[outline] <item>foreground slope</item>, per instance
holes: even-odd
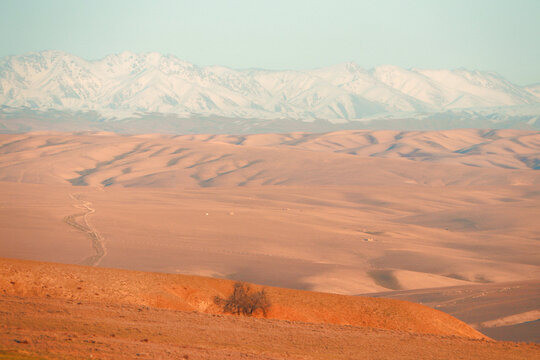
[[[515,359],[532,360],[540,358],[540,349],[538,345],[486,341],[448,336],[428,335],[350,326],[323,324],[314,324],[185,312],[128,305],[103,304],[87,301],[74,301],[55,299],[0,296],[0,303],[3,309],[10,309],[0,330],[0,359],[86,359],[90,358],[109,359],[187,359],[196,360],[247,359],[259,360],[296,359],[300,360],[317,359],[472,359],[498,360]]]
[[[222,313],[220,306],[214,303],[215,296],[226,297],[232,292],[232,281],[228,280],[191,276],[140,272],[18,260],[2,259],[0,263],[0,288],[3,294],[14,296],[56,298],[77,301],[83,300],[102,303],[147,306],[174,310],[191,311],[214,314]],[[266,292],[272,305],[266,317],[272,319],[359,326],[430,334],[451,335],[477,339],[487,338],[462,322],[446,314],[421,305],[395,300],[348,296],[269,287]]]
[[[126,271],[15,260],[1,259],[0,264],[0,302],[4,311],[0,335],[0,358],[82,358],[95,357],[104,359],[159,358],[212,359],[343,359],[358,358],[381,359],[395,358],[408,359],[453,358],[490,359],[534,359],[540,357],[540,348],[535,345],[490,342],[476,331],[450,316],[422,306],[400,301],[344,296],[268,288],[268,294],[273,304],[269,316],[275,319],[250,318],[219,314],[219,309],[212,307],[211,296],[230,293],[232,286],[230,281],[207,278]]]

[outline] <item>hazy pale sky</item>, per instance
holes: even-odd
[[[203,0],[180,1],[166,0],[141,1],[137,0],[46,0],[0,0],[0,56],[52,49],[65,51],[87,59],[96,59],[126,50],[137,52],[157,52],[174,55],[199,65],[223,65],[235,68],[306,69],[353,61],[366,68],[384,64],[424,68],[465,68],[495,71],[521,85],[540,82],[540,0],[379,0],[375,1],[305,0],[272,1],[240,0],[207,1]]]

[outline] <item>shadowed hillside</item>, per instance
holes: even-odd
[[[536,169],[540,160],[540,135],[536,132],[522,132],[514,130],[484,131],[478,130],[457,130],[442,132],[374,132],[358,131],[317,134],[294,133],[281,135],[220,136],[199,135],[174,137],[157,135],[121,136],[109,134],[40,134],[0,135],[0,180],[30,183],[56,184],[69,183],[76,186],[173,187],[220,187],[274,185],[329,185],[338,186],[418,184],[425,185],[530,185],[540,183],[538,174],[524,170]]]

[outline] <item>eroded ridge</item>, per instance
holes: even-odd
[[[95,213],[95,209],[91,207],[91,203],[80,198],[80,195],[74,194],[68,194],[72,199],[79,202],[73,206],[83,211],[81,212],[69,215],[64,218],[64,222],[85,234],[91,241],[95,253],[87,257],[81,261],[81,265],[98,266],[101,261],[106,254],[106,250],[103,237],[99,234],[95,228],[89,223],[88,218],[89,215]]]

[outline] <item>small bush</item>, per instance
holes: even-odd
[[[252,293],[251,288],[248,284],[241,282],[236,282],[234,285],[233,292],[229,297],[225,299],[218,296],[214,297],[214,302],[218,305],[223,306],[223,311],[229,313],[250,316],[258,310],[260,310],[266,318],[267,311],[271,304],[270,303],[267,297],[265,289]]]

